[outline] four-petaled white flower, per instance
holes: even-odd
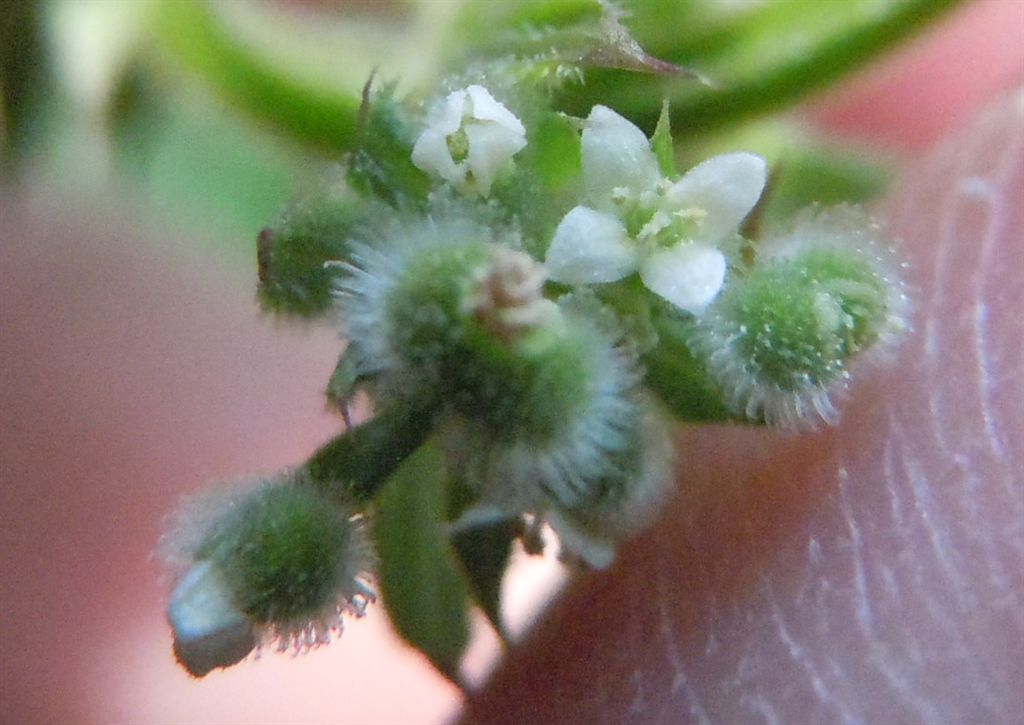
[[[589,205],[576,206],[561,220],[547,253],[546,263],[549,279],[573,285],[613,282],[638,271],[646,288],[685,311],[698,315],[717,295],[725,280],[726,260],[718,245],[736,233],[739,225],[760,197],[767,177],[764,159],[751,153],[724,154],[705,161],[676,181],[663,178],[650,143],[638,127],[605,106],[595,106],[586,120],[582,138],[582,161],[585,197]]]
[[[478,85],[471,85],[448,95],[444,103],[428,121],[427,127],[418,138],[412,151],[412,161],[420,170],[436,174],[464,193],[487,196],[497,175],[526,144],[526,133],[523,124],[508,108],[493,98],[488,90]]]

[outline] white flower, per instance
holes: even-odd
[[[724,282],[727,260],[718,245],[736,232],[739,225],[760,197],[767,177],[764,159],[751,153],[724,154],[705,161],[674,182],[663,177],[647,137],[635,125],[605,106],[593,107],[582,135],[582,160],[585,196],[590,205],[574,207],[559,223],[545,261],[550,279],[572,285],[613,282],[638,271],[647,288],[688,313],[699,314],[716,297]]]
[[[442,107],[429,119],[428,126],[418,138],[412,151],[412,161],[420,170],[436,174],[464,193],[487,196],[498,173],[526,144],[526,131],[521,121],[482,86],[472,85],[448,95]]]

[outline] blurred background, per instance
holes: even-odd
[[[273,654],[194,682],[174,663],[162,610],[168,586],[151,554],[166,514],[205,481],[273,471],[302,460],[341,426],[324,408],[322,391],[342,345],[336,327],[315,322],[297,326],[260,315],[256,299],[255,235],[296,191],[314,182],[349,145],[359,90],[374,69],[414,96],[457,58],[454,42],[473,19],[458,2],[165,2],[141,0],[6,1],[0,11],[3,171],[0,180],[0,553],[0,698],[3,722],[445,722],[457,717],[462,695],[391,634],[380,606],[350,627],[339,643],[295,659]],[[816,90],[783,117],[757,118],[691,135],[693,154],[735,142],[769,155],[777,152],[782,129],[800,128],[801,144],[828,138],[854,170],[838,175],[837,193],[877,194],[898,169],[1024,72],[1024,4],[1016,0],[964,2],[920,35],[829,90]],[[556,563],[535,559],[518,566],[505,586],[513,631],[521,631],[564,577]],[[467,668],[471,684],[481,684],[498,647],[481,622]],[[654,11],[638,11],[635,33],[645,47],[672,48]],[[593,88],[624,95],[634,80],[621,75]],[[714,17],[727,17],[752,3],[723,3]]]

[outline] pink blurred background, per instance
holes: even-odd
[[[2,555],[0,691],[4,722],[284,722],[437,723],[457,716],[460,694],[391,636],[380,608],[350,627],[340,642],[295,660],[274,654],[194,682],[173,662],[163,611],[166,584],[150,555],[165,517],[182,495],[210,479],[269,472],[300,460],[338,429],[338,420],[323,411],[321,392],[341,344],[335,331],[324,326],[297,330],[261,318],[254,300],[255,267],[216,261],[178,240],[196,233],[189,224],[156,228],[113,200],[75,199],[28,187],[0,189],[0,537]],[[922,152],[993,96],[1019,82],[1024,74],[1024,3],[1014,0],[984,0],[971,4],[886,62],[809,105],[805,114],[815,124],[912,156]],[[519,574],[517,611],[527,611],[532,588],[550,588],[552,566]],[[495,646],[484,638],[476,652],[481,671]]]

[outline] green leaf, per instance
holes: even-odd
[[[0,172],[5,172],[27,152],[38,135],[38,116],[45,98],[51,91],[52,82],[47,54],[47,39],[44,35],[47,6],[38,0],[9,3],[0,14]]]
[[[662,108],[655,131],[651,139],[651,147],[657,159],[662,175],[667,178],[675,178],[677,174],[675,163],[675,157],[669,113],[669,102],[666,98],[662,104]]]
[[[501,585],[511,553],[512,544],[519,530],[519,524],[516,520],[506,519],[460,531],[452,537],[452,544],[468,577],[474,598],[501,637],[506,640],[502,618],[501,601]]]
[[[436,448],[427,445],[405,461],[380,492],[374,529],[383,602],[398,633],[410,644],[425,654],[442,673],[454,680],[458,664],[469,641],[468,594],[466,583],[455,562],[446,531],[447,475],[443,458]]]
[[[597,27],[603,11],[598,0],[525,0],[516,3],[474,2],[463,3],[448,35],[451,40],[448,60],[456,67],[463,65],[469,57],[499,57],[513,53],[530,53],[542,48],[550,48],[550,40],[576,28],[589,29]],[[578,41],[579,32],[572,36]]]

